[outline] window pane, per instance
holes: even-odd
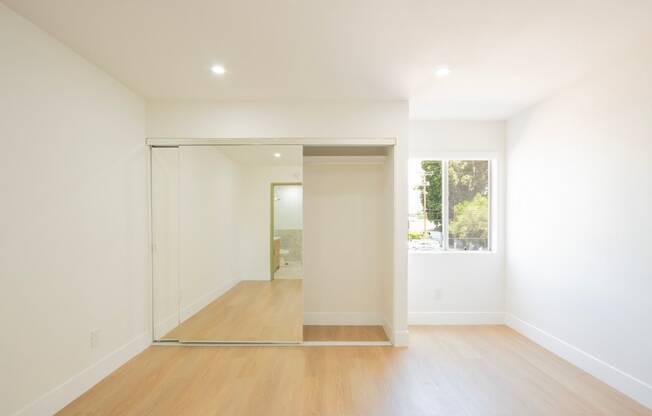
[[[441,250],[443,246],[442,221],[442,161],[424,160],[410,160],[410,179],[409,228],[409,245],[411,250],[427,251],[432,250]]]
[[[479,161],[451,160],[448,164],[448,178],[449,224],[448,228],[449,248],[453,250],[489,250],[489,161]]]

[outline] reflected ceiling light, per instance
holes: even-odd
[[[274,157],[276,158],[280,158],[281,156],[281,154],[279,153],[274,153]]]
[[[211,66],[211,72],[216,75],[220,76],[224,75],[226,71],[224,67],[221,65],[216,65],[218,64]]]
[[[437,67],[434,72],[435,76],[442,78],[446,77],[451,74],[449,73],[451,72],[449,68],[445,66],[440,66],[442,67]]]

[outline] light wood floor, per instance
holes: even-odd
[[[322,326],[304,325],[303,330],[303,337],[304,341],[388,341],[388,339],[382,326]]]
[[[226,293],[205,307],[196,314],[161,338],[167,340],[179,340],[183,342],[217,341],[232,342],[302,342],[303,305],[302,280],[283,280],[268,281],[242,281]]]
[[[186,346],[150,347],[61,411],[60,415],[149,415],[290,416],[299,415],[422,416],[441,415],[445,416],[506,415],[516,416],[617,415],[652,415],[652,412],[504,326],[476,327],[412,327],[410,348],[376,347],[221,347],[195,348]]]

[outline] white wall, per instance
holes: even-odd
[[[494,167],[496,185],[492,190],[496,216],[492,225],[496,243],[493,252],[474,253],[468,252],[411,252],[408,256],[408,291],[409,321],[413,324],[468,324],[499,323],[503,322],[504,302],[504,159],[505,122],[423,121],[410,121],[409,157],[471,157],[478,154],[495,155],[497,162]]]
[[[180,320],[184,321],[232,287],[240,279],[239,256],[238,197],[240,190],[241,174],[239,164],[225,155],[218,146],[181,146],[179,150],[179,168],[180,258]]]
[[[147,135],[151,138],[321,138],[334,137],[377,138],[398,137],[406,140],[408,108],[406,101],[217,101],[195,100],[153,100],[147,102]]]
[[[384,239],[386,232],[383,191],[385,177],[382,164],[348,164],[312,163],[307,158],[304,167],[304,313],[306,324],[331,325],[384,325],[383,294],[383,276],[389,266],[388,262],[391,252]]]
[[[572,362],[652,408],[652,303],[649,298],[652,291],[652,221],[650,215],[652,197],[652,53],[647,49],[589,77],[511,120],[509,124],[507,151],[509,179],[508,183],[507,266],[507,323]]]
[[[258,102],[244,101],[233,102],[223,101],[163,101],[148,101],[147,116],[147,136],[153,138],[289,138],[396,138],[397,142],[392,159],[395,178],[393,193],[393,245],[394,251],[392,292],[393,306],[390,335],[395,345],[406,345],[408,341],[407,320],[407,254],[405,249],[407,236],[407,194],[406,190],[407,176],[407,164],[408,104],[404,101],[300,101],[278,102],[262,101]]]
[[[180,289],[179,266],[179,170],[179,149],[175,147],[160,147],[151,149],[151,229],[153,251],[152,256],[152,307],[153,339],[159,339],[180,323],[179,299]]]
[[[275,214],[274,225],[275,229],[286,230],[301,230],[303,227],[303,203],[303,189],[301,185],[291,185],[275,187],[275,198],[278,198],[275,203]]]
[[[150,308],[148,301],[147,206],[144,103],[127,89],[0,3],[0,191],[0,325],[3,334],[0,349],[0,414],[9,415],[24,408],[24,414],[51,414],[148,344]],[[100,330],[98,348],[90,349],[90,332]]]
[[[248,164],[242,166],[242,180],[240,185],[241,191],[239,195],[239,215],[238,219],[240,240],[240,256],[241,280],[270,280],[271,276],[270,267],[270,195],[272,182],[302,182],[302,166],[269,166]]]

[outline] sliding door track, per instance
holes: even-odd
[[[232,342],[210,341],[185,341],[163,340],[153,341],[151,345],[158,346],[179,346],[202,347],[331,347],[335,346],[340,347],[351,347],[392,346],[391,341],[306,341],[297,343],[277,342]]]

